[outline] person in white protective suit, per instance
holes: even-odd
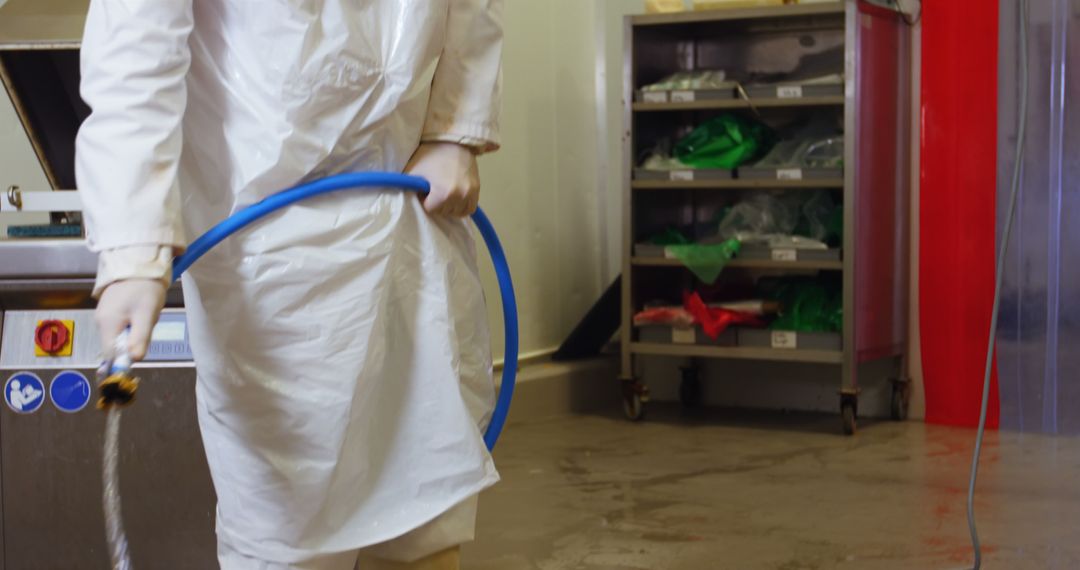
[[[129,324],[132,355],[143,356],[169,281],[171,259],[192,239],[232,213],[297,183],[348,171],[401,171],[427,177],[433,190],[425,199],[397,191],[339,193],[292,206],[222,244],[184,276],[183,288],[197,370],[198,416],[218,500],[217,527],[219,559],[224,569],[458,568],[458,545],[473,539],[477,494],[499,479],[482,439],[495,399],[489,338],[474,245],[465,216],[476,210],[479,192],[476,155],[498,148],[502,0],[92,0],[82,47],[82,95],[93,111],[77,135],[77,171],[91,247],[100,254],[97,317],[103,338],[113,338]]]

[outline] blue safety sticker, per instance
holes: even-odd
[[[11,376],[5,384],[4,397],[9,408],[20,414],[30,414],[36,412],[44,404],[45,392],[44,384],[40,378],[31,372],[20,372]]]
[[[49,388],[49,396],[56,408],[63,412],[72,413],[78,412],[85,408],[91,399],[92,390],[89,380],[81,373],[74,371],[65,371],[58,374],[52,381]]]

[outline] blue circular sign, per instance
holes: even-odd
[[[38,376],[29,372],[19,372],[10,377],[4,386],[4,398],[9,408],[20,414],[30,414],[36,412],[43,405],[45,398],[45,391],[44,384]]]
[[[49,390],[49,395],[56,408],[63,412],[74,413],[82,410],[90,402],[92,390],[90,382],[83,374],[73,371],[65,371],[60,373],[52,380]]]

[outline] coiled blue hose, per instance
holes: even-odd
[[[291,188],[269,197],[232,215],[192,243],[184,254],[174,259],[173,280],[177,279],[199,259],[222,241],[249,225],[274,212],[305,199],[338,191],[366,188],[393,188],[422,193],[430,192],[430,183],[423,178],[395,173],[348,173],[325,178]],[[498,399],[484,438],[489,450],[494,448],[507,419],[515,385],[519,345],[516,299],[506,256],[492,224],[482,210],[478,209],[472,218],[489,251],[496,273],[501,294],[505,334],[504,364]]]

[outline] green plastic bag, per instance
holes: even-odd
[[[815,280],[800,278],[786,278],[762,284],[761,288],[766,297],[780,302],[783,308],[780,315],[771,323],[770,328],[777,330],[805,332],[841,332],[843,320],[842,315],[842,296],[839,284],[825,283],[820,279]]]
[[[702,124],[676,144],[674,151],[676,157],[685,164],[697,169],[734,169],[755,159],[767,151],[768,142],[772,137],[768,127],[758,122],[752,122],[740,116],[732,114],[722,114]]]
[[[699,244],[667,245],[666,251],[680,261],[697,277],[706,284],[711,285],[715,283],[724,268],[732,258],[739,252],[741,245],[738,240],[733,239],[717,244]]]

